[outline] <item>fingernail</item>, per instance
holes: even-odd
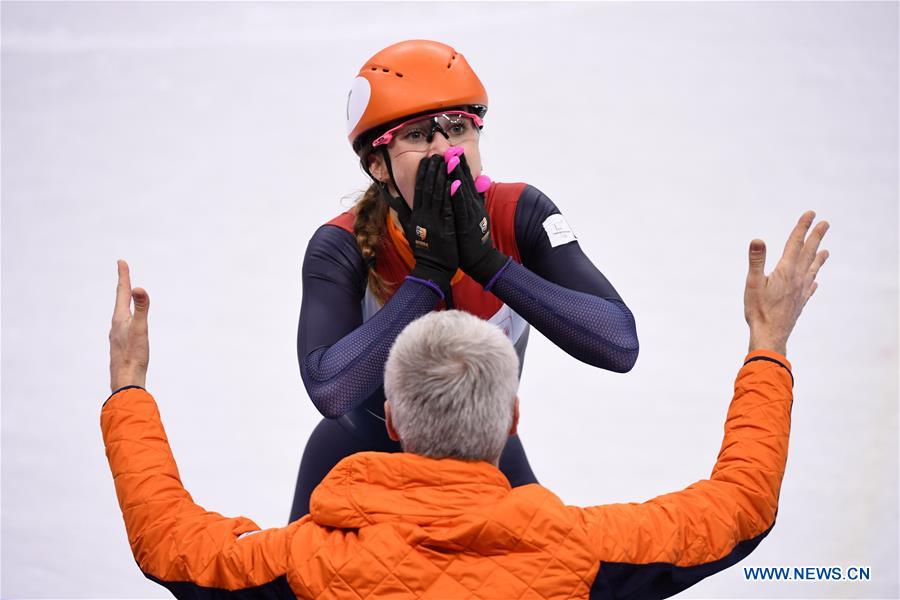
[[[491,183],[491,179],[486,175],[482,174],[477,177],[474,182],[475,188],[478,193],[483,193],[487,191],[490,187]]]
[[[460,159],[456,156],[452,156],[450,160],[448,161],[447,166],[447,174],[450,174],[460,163]]]
[[[455,180],[451,183],[450,192],[451,197],[455,195],[461,185],[461,181],[459,180]]]

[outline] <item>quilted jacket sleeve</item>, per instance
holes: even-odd
[[[289,544],[293,535],[307,524],[308,519],[298,521],[285,528],[262,531],[252,520],[243,517],[229,518],[206,510],[195,504],[183,486],[153,397],[140,387],[116,392],[106,403],[101,414],[101,426],[107,454],[132,551],[140,569],[148,578],[163,585],[179,598],[221,597],[221,590],[232,591],[226,597],[294,598],[286,578],[289,560]]]
[[[622,598],[663,598],[679,592],[706,577],[734,564],[749,554],[768,533],[775,522],[780,488],[787,459],[793,380],[789,363],[782,355],[769,351],[758,351],[749,354],[736,379],[733,399],[728,411],[723,442],[710,478],[696,483],[679,492],[664,495],[643,503],[618,504],[579,509],[601,563],[594,587],[596,596]]]

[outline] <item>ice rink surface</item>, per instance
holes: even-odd
[[[108,333],[114,295],[116,258],[125,258],[152,298],[149,389],[157,398],[186,487],[201,505],[227,515],[249,515],[265,528],[286,523],[303,443],[319,419],[300,382],[295,349],[302,255],[314,229],[349,206],[366,184],[344,135],[343,120],[348,87],[365,59],[392,42],[418,37],[446,41],[465,54],[488,89],[491,101],[481,145],[486,172],[499,181],[527,181],[550,195],[573,226],[584,249],[620,292],[636,316],[642,351],[633,372],[620,376],[578,363],[533,330],[521,385],[523,441],[538,478],[571,504],[646,500],[708,476],[719,448],[732,383],[747,346],[741,299],[749,239],[767,240],[771,269],[796,218],[810,207],[833,224],[824,245],[832,254],[787,349],[796,379],[790,456],[775,529],[746,560],[684,592],[686,598],[897,598],[898,588],[898,3],[330,4],[2,3],[2,598],[165,598],[165,590],[142,578],[130,553],[99,433],[99,407],[108,394]],[[745,582],[741,566],[870,566],[870,582]]]

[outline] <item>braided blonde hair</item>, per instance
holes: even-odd
[[[368,288],[382,304],[386,301],[389,295],[394,291],[396,284],[386,281],[375,269],[377,251],[381,245],[386,234],[386,221],[388,214],[388,206],[382,197],[382,190],[380,184],[372,183],[355,204],[356,215],[353,227],[353,232],[358,247],[364,260],[368,266]]]

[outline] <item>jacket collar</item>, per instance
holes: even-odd
[[[389,453],[363,452],[348,457],[339,462],[314,491],[311,498],[311,514],[313,521],[322,526],[345,529],[354,529],[387,522],[404,523],[426,527],[447,521],[492,519],[496,508],[510,493],[509,482],[499,469],[487,462],[465,461],[450,459],[432,459],[408,453]]]

